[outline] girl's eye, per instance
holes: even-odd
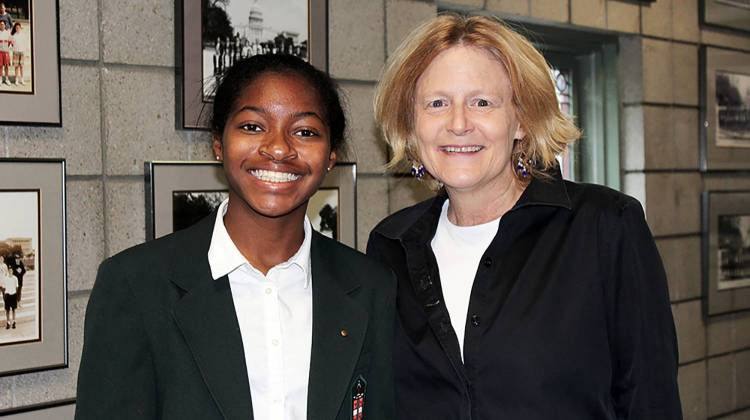
[[[303,137],[313,137],[318,135],[318,133],[310,129],[300,129],[295,132],[296,135]]]
[[[436,99],[429,102],[428,105],[429,108],[438,108],[442,107],[446,105],[445,101],[441,99]]]
[[[252,132],[260,132],[262,131],[262,127],[260,125],[252,123],[248,123],[240,126],[241,129],[245,131]]]

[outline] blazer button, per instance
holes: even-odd
[[[492,258],[488,257],[482,261],[482,263],[485,267],[489,267],[491,266],[493,262]]]
[[[346,329],[342,329],[340,332],[340,335],[343,337],[347,337],[349,334],[347,330]]]
[[[472,321],[473,326],[478,327],[480,324],[480,319],[478,315],[474,314],[471,318],[471,323]]]

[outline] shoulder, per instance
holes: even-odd
[[[126,277],[136,282],[146,281],[150,282],[155,278],[167,275],[178,264],[183,264],[205,249],[203,255],[207,257],[207,251],[210,244],[210,238],[211,230],[205,231],[212,215],[185,229],[132,247],[124,250],[103,261],[99,270],[100,277]]]
[[[430,210],[437,201],[443,202],[446,197],[436,196],[423,201],[414,205],[402,209],[390,215],[377,224],[373,229],[371,235],[376,233],[390,239],[394,239],[399,237],[407,230],[423,215]]]
[[[639,211],[642,212],[642,207],[640,202],[635,198],[621,192],[605,186],[590,184],[565,181],[565,186],[571,202],[571,207],[573,211],[588,214],[595,213],[601,216],[622,217],[625,212]]]
[[[388,267],[377,260],[349,247],[315,232],[316,240],[312,243],[321,247],[321,253],[313,253],[319,255],[324,255],[327,261],[321,261],[321,263],[335,263],[338,271],[349,277],[356,272],[357,280],[362,282],[364,286],[379,289],[384,289],[395,288],[395,281],[392,272]]]

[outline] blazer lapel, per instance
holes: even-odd
[[[337,249],[325,239],[314,231],[311,252],[313,299],[313,334],[308,396],[308,418],[321,419],[335,419],[344,400],[348,398],[353,372],[359,357],[366,333],[369,315],[351,295],[359,288],[353,273],[344,273],[336,263]]]
[[[186,341],[209,391],[223,416],[227,420],[243,420],[252,419],[252,407],[242,340],[232,298],[228,276],[213,281],[207,259],[207,253],[215,218],[215,212],[194,227],[195,237],[180,243],[185,247],[183,251],[184,259],[175,271],[172,282],[186,292],[173,308],[173,316]]]

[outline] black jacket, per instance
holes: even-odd
[[[82,358],[78,380],[76,420],[150,419],[248,420],[253,418],[250,393],[241,335],[227,276],[213,281],[207,258],[215,217],[215,212],[192,227],[125,251],[107,260],[102,264],[87,307]],[[364,401],[367,419],[391,420],[393,403],[391,347],[395,282],[388,268],[314,231],[311,246],[313,321],[312,349],[308,395],[308,418],[319,420],[351,420],[353,397],[360,375],[367,382]]]
[[[664,270],[640,205],[635,199],[604,187],[565,182],[557,174],[552,181],[533,180],[514,207],[501,218],[497,234],[481,259],[473,284],[468,311],[462,364],[457,338],[444,302],[438,269],[430,244],[435,232],[445,195],[415,205],[384,219],[370,235],[367,253],[390,265],[398,277],[397,307],[398,317],[394,346],[397,419],[490,420],[682,419],[676,380],[678,353]]]

